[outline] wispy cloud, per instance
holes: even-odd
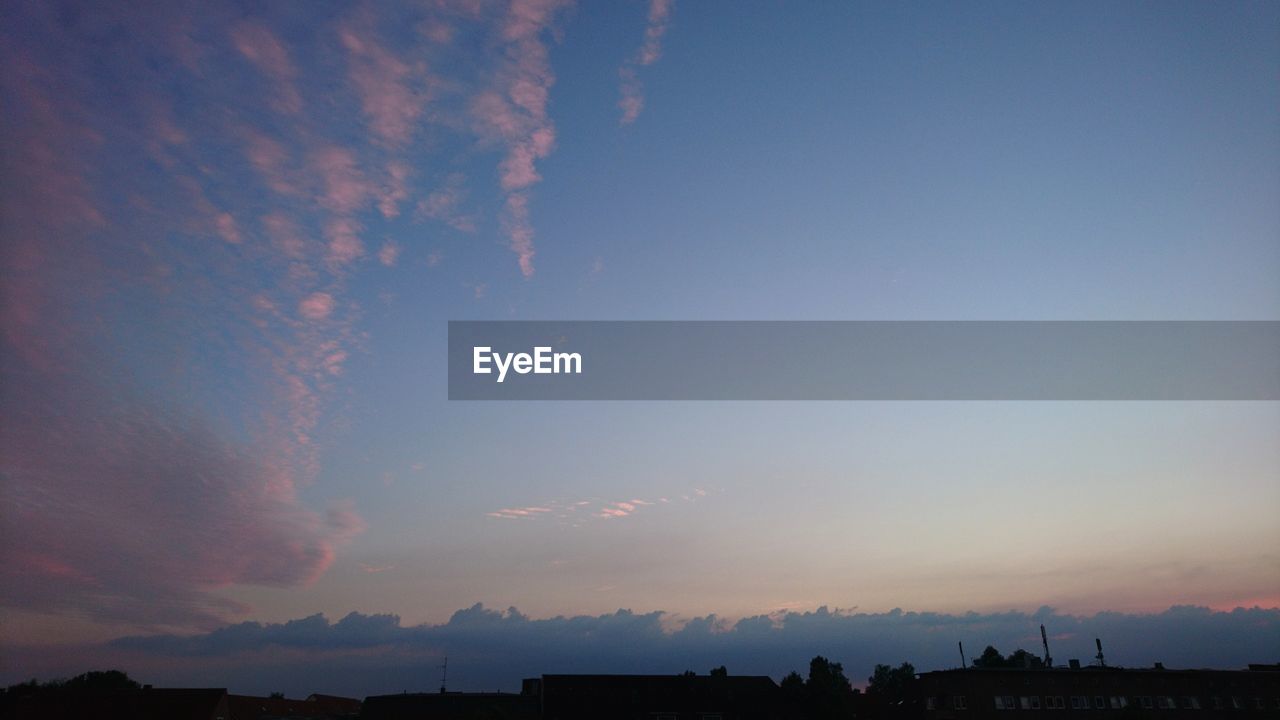
[[[362,108],[370,127],[380,140],[392,146],[401,146],[409,141],[417,125],[427,98],[428,81],[425,64],[408,64],[379,42],[366,21],[361,28],[350,24],[339,31],[342,46],[348,53],[351,82],[360,97]]]
[[[644,106],[643,86],[638,76],[637,68],[651,65],[660,59],[662,51],[662,39],[666,32],[674,2],[674,0],[650,0],[643,43],[635,56],[628,60],[619,71],[621,96],[618,104],[623,113],[620,121],[622,125],[632,124],[638,117]]]
[[[525,278],[534,275],[534,233],[529,214],[527,190],[542,179],[536,168],[536,162],[550,154],[555,142],[555,130],[548,114],[549,94],[555,79],[548,58],[548,51],[543,36],[551,28],[557,11],[568,4],[562,0],[513,0],[498,28],[504,46],[506,59],[495,72],[491,89],[479,94],[472,103],[472,112],[478,133],[501,142],[507,150],[499,168],[500,185],[507,192],[502,225]]]
[[[577,524],[583,521],[593,519],[610,519],[627,517],[652,506],[669,503],[669,498],[661,498],[653,500],[634,498],[623,500],[605,500],[594,498],[574,500],[551,500],[532,506],[516,506],[488,512],[486,516],[503,519],[521,519],[550,518],[562,523]],[[695,489],[680,498],[682,502],[694,502],[709,495],[708,491]]]
[[[245,21],[232,28],[231,36],[237,50],[272,80],[273,85],[270,102],[275,109],[287,113],[296,113],[301,111],[303,104],[295,83],[296,70],[285,47],[269,29],[261,23]]]
[[[417,211],[419,218],[436,220],[444,223],[462,232],[473,233],[477,229],[474,217],[465,213],[461,207],[466,198],[465,177],[459,173],[453,173],[446,180],[444,185],[431,193],[418,204]]]
[[[395,243],[389,241],[382,246],[378,253],[379,260],[384,266],[391,267],[397,263],[401,251],[399,246]]]

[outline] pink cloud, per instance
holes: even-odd
[[[580,520],[588,520],[592,518],[603,520],[629,517],[646,508],[670,502],[666,497],[653,501],[637,498],[619,501],[579,500],[575,501],[555,500],[548,501],[536,506],[504,508],[486,513],[487,516],[503,519],[524,518],[550,518],[577,527]],[[692,502],[695,498],[686,495],[685,502]],[[700,495],[706,495],[705,491],[695,490]]]
[[[400,247],[393,242],[386,242],[378,252],[378,260],[385,266],[390,267],[395,265],[400,255]]]
[[[619,101],[618,106],[623,112],[620,124],[625,125],[633,123],[639,116],[644,106],[643,89],[633,66],[624,66],[619,72],[621,79],[620,91],[622,96]]]
[[[295,86],[296,71],[284,46],[269,29],[258,23],[245,21],[231,29],[231,37],[238,51],[273,81],[274,87],[270,102],[275,109],[287,113],[298,113],[302,108],[302,101]]]
[[[335,306],[334,298],[330,294],[322,292],[315,292],[303,299],[299,304],[299,313],[308,320],[323,320],[329,317]]]
[[[240,244],[242,240],[236,221],[229,213],[224,212],[217,215],[215,221],[218,234],[225,241],[232,244]]]
[[[326,224],[325,232],[328,239],[328,248],[327,263],[332,270],[337,270],[363,256],[365,251],[364,245],[359,236],[362,226],[356,221],[350,218],[335,218]]]
[[[454,173],[447,180],[445,186],[431,193],[417,205],[417,217],[437,220],[445,223],[457,230],[470,233],[477,231],[474,218],[461,212],[460,207],[466,196],[463,186],[465,179],[462,175]]]
[[[93,375],[72,379],[38,372],[24,375],[23,387],[6,389],[6,426],[16,421],[0,438],[0,455],[7,481],[0,489],[4,507],[15,508],[0,528],[0,580],[10,607],[80,613],[93,619],[142,626],[213,627],[248,608],[211,593],[234,583],[286,586],[312,582],[332,563],[337,547],[361,531],[364,523],[349,505],[338,505],[321,514],[299,506],[296,497],[297,476],[280,464],[270,448],[242,444],[219,435],[211,426],[182,408],[157,404],[116,385],[108,392],[96,387]]]
[[[340,375],[343,371],[343,364],[348,357],[348,353],[342,350],[338,350],[326,356],[323,360],[322,366],[328,375]]]
[[[535,253],[533,241],[534,233],[529,217],[527,198],[524,194],[512,194],[507,197],[503,222],[503,227],[509,237],[511,250],[516,253],[522,274],[526,277],[531,277],[534,273],[533,260]]]
[[[426,101],[426,75],[424,66],[410,66],[378,43],[370,31],[358,32],[351,26],[340,30],[340,39],[348,54],[351,81],[361,99],[362,107],[372,130],[386,143],[395,146],[402,145],[409,140]]]
[[[661,40],[666,31],[674,0],[651,0],[648,15],[644,41],[639,54],[638,61],[641,66],[651,65],[661,57]]]
[[[487,513],[486,514],[491,517],[507,519],[526,518],[553,512],[551,508],[536,506],[527,507],[507,508]]]
[[[367,202],[373,190],[358,166],[355,153],[350,150],[335,146],[329,146],[316,151],[313,155],[311,161],[312,170],[320,180],[323,188],[320,198],[321,205],[335,213],[350,214],[363,207]]]
[[[408,165],[394,160],[387,165],[387,178],[379,198],[378,208],[385,218],[390,219],[399,215],[399,203],[408,197],[407,180],[410,174],[410,169]]]
[[[661,41],[666,32],[674,0],[651,0],[648,13],[643,43],[635,56],[626,63],[620,70],[621,83],[620,88],[621,96],[618,105],[622,112],[620,124],[625,125],[633,123],[638,117],[644,106],[643,88],[635,68],[652,65],[661,57],[662,50]]]
[[[513,0],[501,24],[501,33],[506,45],[506,61],[497,71],[494,87],[476,96],[472,103],[472,113],[482,136],[498,139],[506,146],[506,155],[499,167],[500,185],[508,194],[504,209],[503,227],[517,256],[522,275],[529,278],[534,272],[533,228],[529,221],[526,190],[541,179],[535,162],[549,155],[554,146],[555,132],[547,113],[550,89],[555,80],[542,36],[550,28],[556,12],[567,4],[561,0]]]
[[[215,592],[236,583],[287,586],[314,581],[363,523],[350,504],[307,506],[298,493],[315,475],[326,402],[359,340],[352,321],[357,303],[343,299],[347,266],[364,254],[360,214],[374,208],[392,216],[408,198],[408,167],[379,156],[370,162],[366,147],[321,145],[309,127],[290,125],[278,136],[211,112],[205,123],[176,124],[165,101],[151,97],[155,72],[119,57],[120,70],[137,71],[139,94],[87,111],[76,102],[78,64],[55,64],[51,72],[29,63],[12,47],[3,47],[6,131],[2,142],[13,182],[4,184],[0,344],[0,476],[0,505],[17,509],[0,524],[0,583],[9,606],[145,625],[207,626],[246,610]],[[301,108],[287,51],[270,32],[249,22],[227,31],[236,49],[272,79],[283,111]],[[197,63],[183,72],[193,106],[217,111],[224,94],[239,89]],[[142,327],[156,360],[138,373],[117,373],[130,349],[101,339]],[[121,32],[149,53],[168,39],[122,22]],[[90,180],[111,184],[104,198],[129,198],[129,204],[101,211]],[[386,185],[368,180],[360,163],[388,169]],[[242,168],[261,176],[274,198],[244,180]],[[142,163],[119,165],[115,157],[138,157]]]
[[[288,157],[286,150],[280,143],[255,130],[246,129],[242,132],[245,137],[245,154],[255,169],[273,191],[286,196],[298,195],[298,190],[287,169]]]
[[[269,238],[278,252],[290,259],[301,259],[305,253],[307,243],[302,237],[295,222],[282,212],[277,211],[262,217],[262,223]]]

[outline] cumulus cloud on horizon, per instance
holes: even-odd
[[[894,610],[882,614],[837,610],[788,611],[729,620],[713,615],[682,619],[660,611],[532,618],[511,607],[503,612],[478,604],[456,612],[446,623],[405,626],[397,615],[351,613],[335,622],[319,614],[283,623],[245,622],[198,635],[165,634],[119,638],[99,648],[144,667],[185,666],[212,673],[218,682],[253,690],[264,681],[306,689],[322,687],[356,694],[430,690],[442,658],[447,655],[455,689],[518,688],[520,678],[558,672],[677,673],[691,668],[699,673],[725,663],[733,674],[763,674],[778,678],[792,670],[803,670],[817,653],[844,663],[852,679],[862,681],[878,663],[912,662],[919,671],[959,666],[958,641],[972,659],[990,644],[1008,654],[1019,647],[1040,654],[1039,624],[1046,625],[1056,663],[1074,658],[1092,662],[1095,636],[1103,639],[1108,665],[1147,667],[1158,661],[1169,667],[1240,668],[1251,662],[1275,662],[1280,642],[1280,608],[1238,608],[1229,612],[1181,605],[1153,614],[1105,612],[1078,616],[1051,610],[951,614]],[[199,676],[159,670],[159,677],[187,683]]]

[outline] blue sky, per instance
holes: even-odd
[[[84,3],[9,3],[0,22],[4,280],[3,597],[3,640],[30,666],[71,673],[79,653],[55,649],[142,634],[207,632],[230,622],[393,612],[408,625],[446,622],[458,608],[515,606],[535,618],[617,611],[736,618],[827,607],[955,613],[1052,608],[1079,614],[1280,605],[1278,408],[1275,403],[451,403],[445,400],[445,322],[466,319],[1280,319],[1280,47],[1275,4],[1115,3],[568,3],[551,0],[444,0],[410,5],[275,4],[261,9],[227,3],[124,9]]]

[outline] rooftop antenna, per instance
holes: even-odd
[[[1095,638],[1095,642],[1097,647],[1098,652],[1096,656],[1097,661],[1101,667],[1106,667],[1105,661],[1100,638]]]
[[[1046,630],[1044,624],[1040,624],[1040,631],[1044,648],[1044,663],[1047,668],[1052,668],[1053,664],[1049,649]]]
[[[445,656],[442,666],[441,665],[442,671],[440,693],[445,694],[446,693],[447,671],[447,656]]]
[[[963,649],[963,645],[962,641],[958,642],[959,650],[962,660],[962,668],[968,668],[968,662]]]

